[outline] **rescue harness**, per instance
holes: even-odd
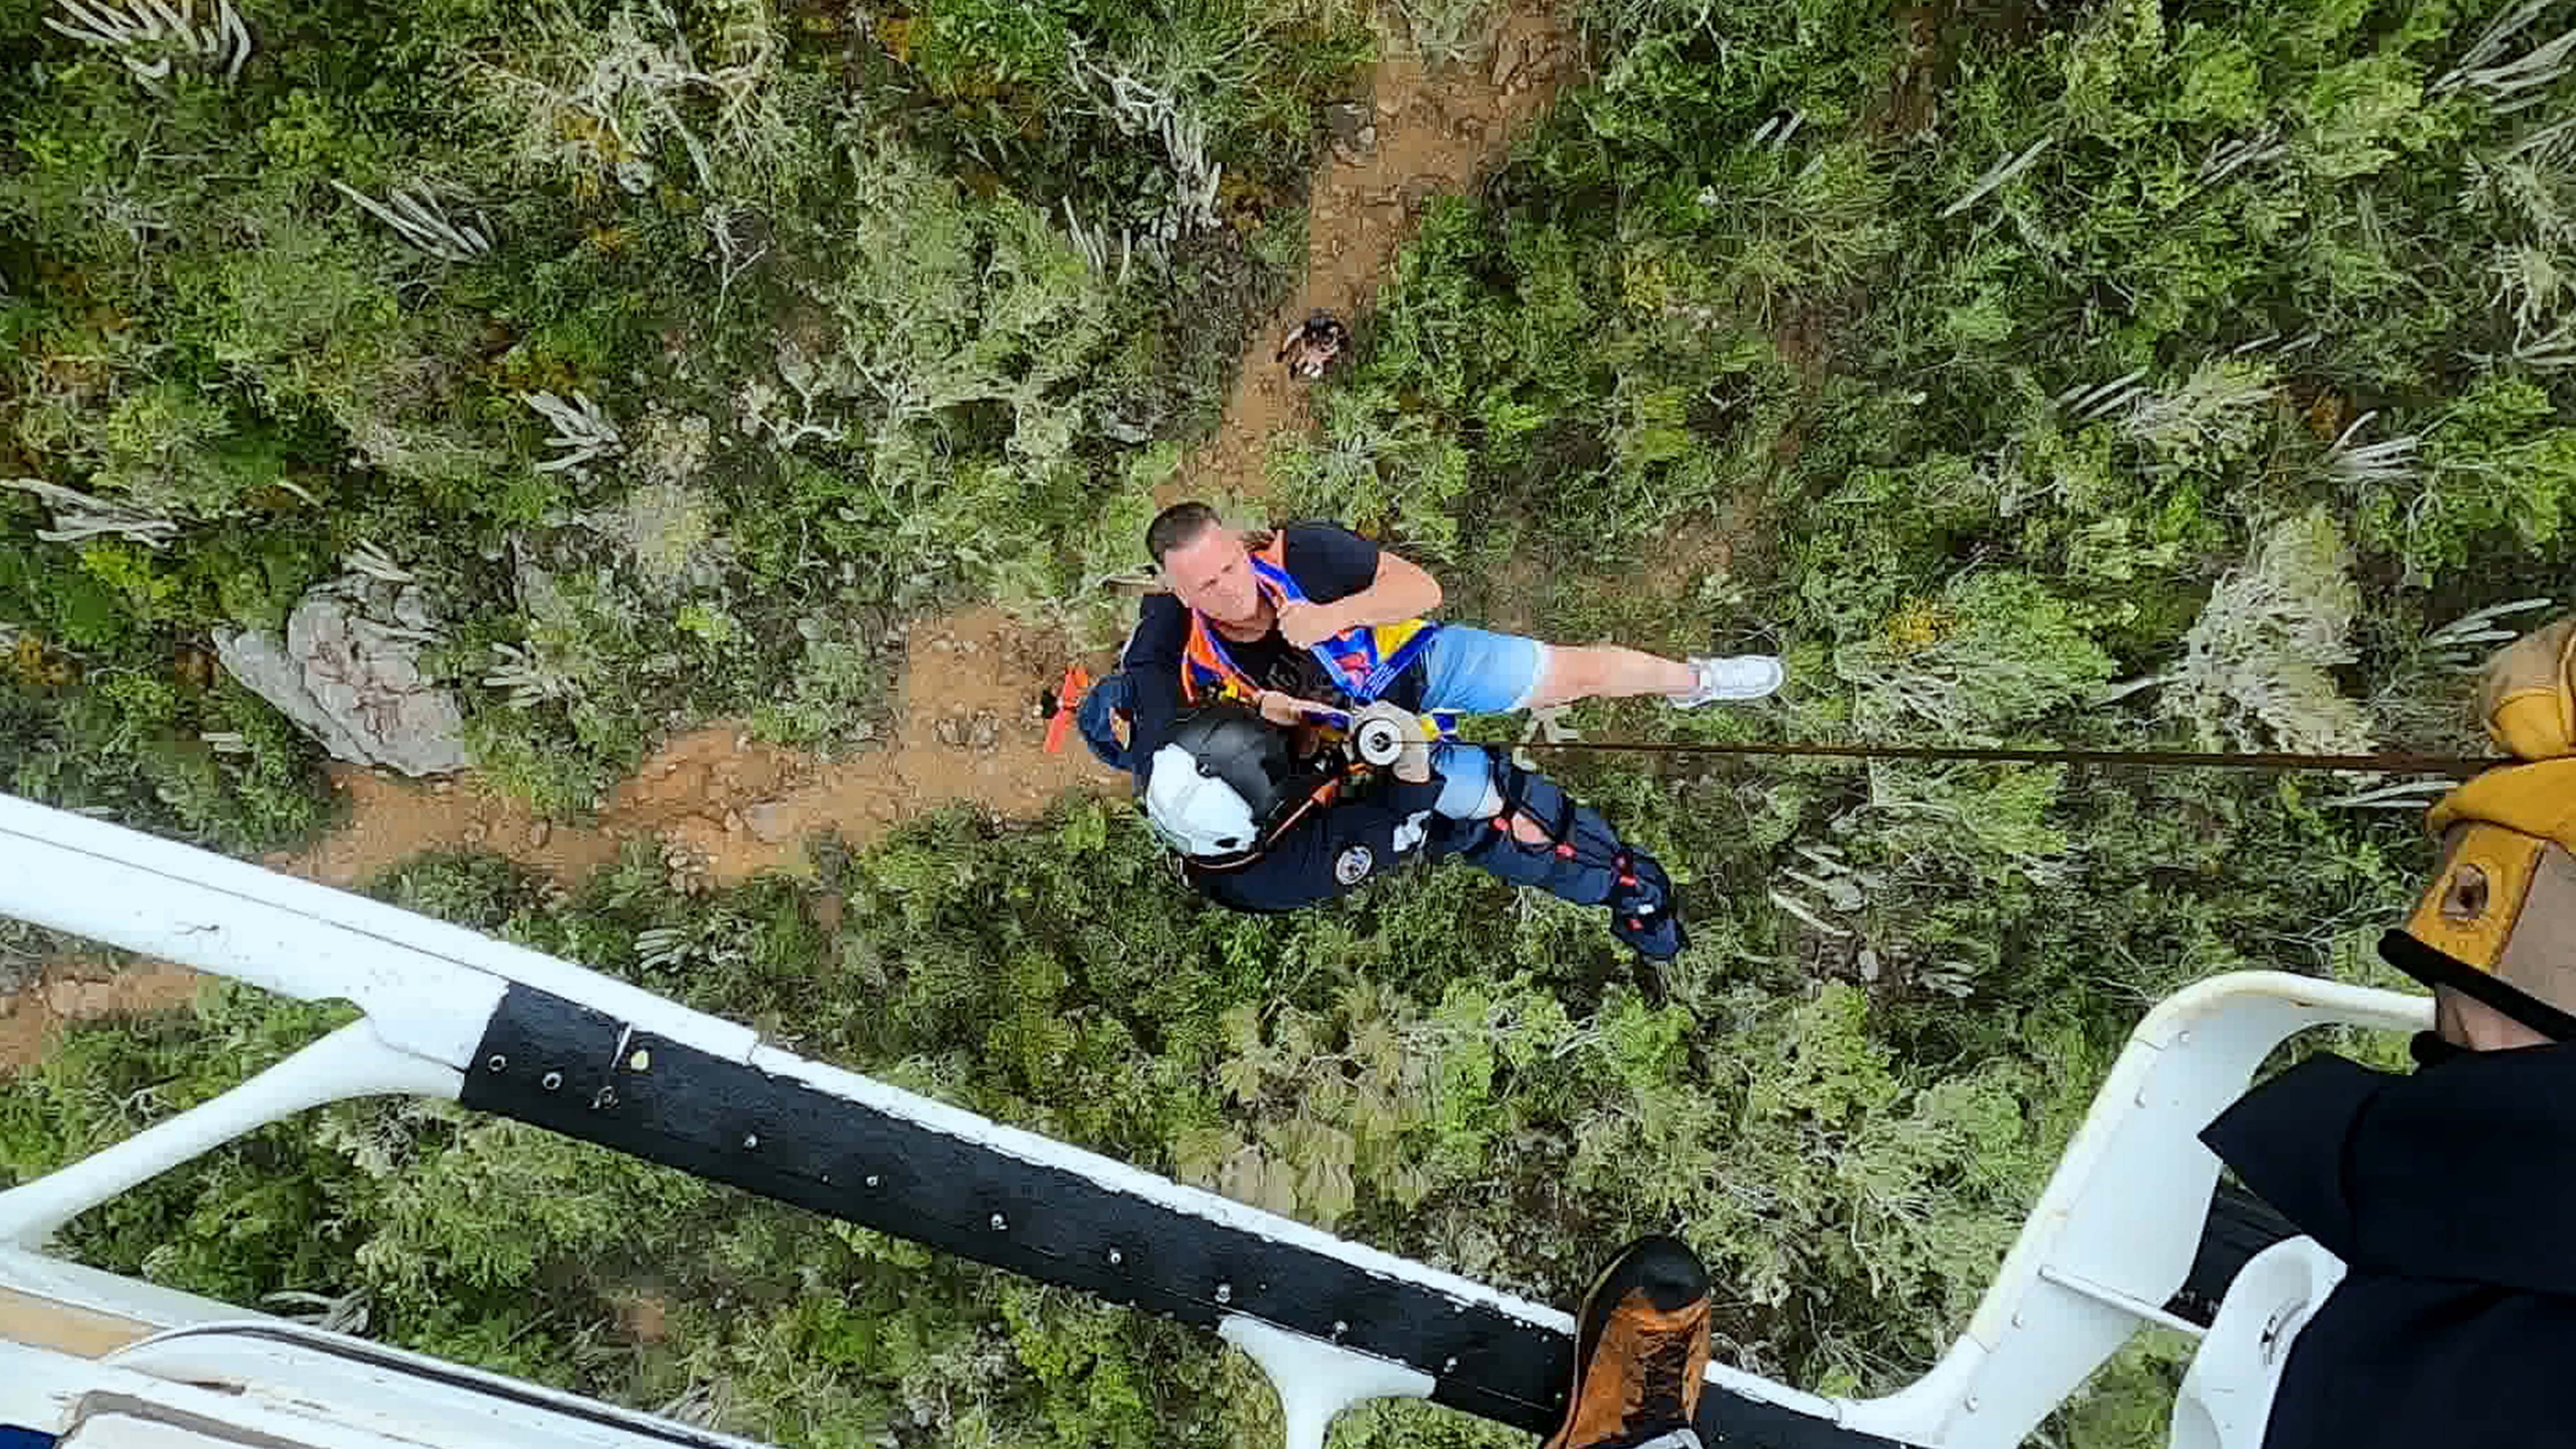
[[[1395,623],[1361,627],[1310,646],[1309,652],[1322,666],[1335,687],[1357,704],[1374,703],[1426,650],[1441,626],[1418,617]],[[1193,608],[1183,657],[1182,682],[1184,702],[1192,705],[1219,700],[1253,704],[1261,691],[1234,661],[1217,627],[1201,612]],[[1312,602],[1284,565],[1285,541],[1282,536],[1249,555],[1260,591],[1271,604]]]

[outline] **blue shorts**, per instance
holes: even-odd
[[[1443,624],[1424,650],[1421,666],[1424,671],[1423,710],[1449,709],[1467,713],[1506,713],[1525,708],[1538,689],[1547,660],[1547,646],[1536,640],[1453,624]]]
[[[1535,695],[1547,664],[1547,646],[1537,640],[1445,623],[1425,650],[1422,665],[1425,675],[1422,709],[1454,709],[1466,713],[1502,713],[1523,709]],[[1454,743],[1435,746],[1433,762],[1445,785],[1434,810],[1448,819],[1481,819],[1496,813],[1500,797],[1492,781],[1489,755],[1480,747]]]

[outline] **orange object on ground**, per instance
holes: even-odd
[[[1049,723],[1044,742],[1044,750],[1050,754],[1061,753],[1074,724],[1079,707],[1092,682],[1086,670],[1078,663],[1068,667],[1056,695],[1056,709]]]

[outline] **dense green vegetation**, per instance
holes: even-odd
[[[831,741],[875,707],[882,621],[972,594],[1091,619],[1178,444],[1206,425],[1240,326],[1276,288],[1317,101],[1352,92],[1372,43],[1470,44],[1471,6],[1378,17],[1199,0],[678,11],[481,5],[262,12],[242,75],[145,84],[0,0],[0,240],[9,466],[178,525],[171,544],[37,541],[38,499],[0,493],[0,618],[15,642],[0,739],[11,788],[247,849],[315,822],[309,753],[265,707],[202,673],[209,626],[268,620],[363,543],[432,582],[483,757],[532,797],[575,812],[670,719],[755,706],[782,737]],[[1595,68],[1480,197],[1436,203],[1275,475],[1282,512],[1350,516],[1436,564],[1466,617],[1671,648],[1780,647],[1795,681],[1778,706],[1677,718],[1641,706],[1580,716],[1592,733],[2345,748],[2465,745],[2462,616],[2553,587],[2576,473],[2569,88],[2528,56],[2576,20],[2567,6],[2276,0],[1891,7],[1868,0],[1599,0],[1583,13]],[[567,899],[484,857],[425,860],[383,884],[391,898],[627,975],[830,1058],[1528,1292],[1564,1300],[1620,1234],[1677,1227],[1720,1271],[1730,1356],[1828,1391],[1880,1392],[1914,1375],[1962,1321],[2128,1024],[2178,983],[2249,964],[2371,979],[2364,951],[2426,859],[2407,815],[2336,808],[2349,780],[1955,767],[1617,765],[1568,772],[1683,877],[1698,944],[1668,971],[1636,972],[1585,914],[1450,871],[1285,922],[1220,917],[1180,896],[1123,809],[1075,803],[1023,828],[936,817],[865,853],[819,850],[818,878],[681,900],[639,859]],[[261,1139],[77,1224],[73,1252],[241,1302],[286,1289],[364,1305],[381,1335],[805,1445],[1251,1443],[1268,1409],[1244,1365],[1189,1334],[443,1109],[374,1107]],[[202,1097],[318,1031],[323,1017],[218,991],[195,1020],[92,1028],[0,1092],[0,1164],[23,1173]],[[1102,67],[1174,97],[1224,167],[1216,225],[1096,269],[1070,231],[1151,233],[1187,201],[1169,135],[1123,127]],[[492,255],[450,264],[410,250],[330,183],[375,196],[413,181],[491,220]],[[2150,1348],[2065,1418],[2065,1443],[2150,1444],[2171,1365]],[[621,424],[625,457],[558,471],[524,392],[585,392]],[[1345,1443],[1510,1443],[1436,1410],[1364,1415]]]
[[[1367,55],[1368,35],[1348,14],[1214,0],[1151,7],[958,3],[899,19],[824,6],[494,5],[288,4],[254,17],[259,49],[233,83],[188,69],[147,86],[113,53],[41,29],[41,0],[0,10],[0,129],[0,343],[9,349],[1,474],[79,488],[117,511],[0,491],[0,609],[16,654],[0,768],[27,790],[107,805],[234,846],[268,843],[312,824],[311,770],[250,700],[207,679],[201,650],[211,625],[278,625],[298,596],[368,549],[426,584],[480,759],[515,788],[557,811],[584,810],[674,715],[756,713],[770,734],[816,744],[848,735],[881,690],[885,623],[941,597],[995,595],[1041,606],[1133,547],[1139,480],[1172,461],[1150,443],[1205,427],[1245,323],[1279,286],[1275,238],[1303,245],[1293,209],[1315,104]],[[595,457],[552,443],[538,401],[591,404],[619,437]],[[420,242],[388,224],[399,198],[419,198],[456,235]],[[96,513],[121,525],[67,547],[34,537]],[[217,756],[201,734],[245,737]]]

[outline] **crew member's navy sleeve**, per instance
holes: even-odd
[[[1375,584],[1381,551],[1378,544],[1333,524],[1294,524],[1282,530],[1285,546],[1285,566],[1313,603],[1332,603],[1359,593]]]
[[[1428,820],[1417,822],[1415,817],[1431,815],[1444,787],[1436,773],[1428,783],[1419,785],[1388,779],[1363,797],[1337,803],[1275,843],[1258,862],[1237,871],[1193,873],[1192,879],[1202,892],[1221,905],[1247,912],[1287,911],[1344,895],[1395,867],[1421,849]]]
[[[1134,685],[1130,746],[1141,779],[1144,764],[1165,741],[1182,706],[1181,670],[1189,628],[1187,610],[1170,594],[1149,595],[1141,605],[1139,623],[1122,658],[1122,668]]]

